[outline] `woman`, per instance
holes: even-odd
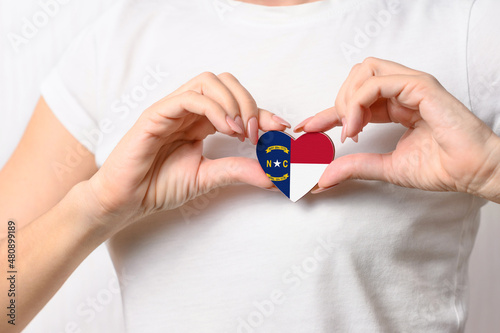
[[[480,74],[499,70],[484,61],[481,49],[472,47],[482,31],[492,29],[469,0],[451,7],[443,1],[412,4],[380,1],[323,1],[307,3],[286,1],[252,3],[199,1],[131,2],[116,6],[78,39],[42,87],[42,96],[21,144],[0,175],[3,220],[13,219],[18,228],[19,285],[30,286],[17,299],[20,328],[33,317],[86,255],[107,239],[118,275],[124,270],[138,274],[137,280],[121,284],[127,331],[371,331],[461,331],[466,317],[466,265],[477,227],[477,212],[484,201],[462,191],[498,202],[499,138],[463,105],[477,106],[476,115],[498,130],[499,118],[493,107],[494,95],[477,97]],[[297,126],[296,131],[323,131],[344,124],[328,133],[334,138],[359,137],[360,143],[337,144],[337,157],[320,180],[316,193],[350,178],[384,180],[397,185],[447,193],[426,192],[379,182],[350,181],[318,196],[309,195],[293,205],[281,195],[248,186],[223,186],[241,182],[263,188],[274,189],[253,156],[259,130],[283,130],[300,120],[326,109]],[[370,55],[393,60],[433,74],[458,100],[428,75],[388,61],[371,58],[349,69]],[[36,203],[32,210],[24,209],[27,196]],[[232,136],[249,139],[239,145]],[[207,192],[202,201],[188,201]],[[430,305],[435,317],[426,316]]]

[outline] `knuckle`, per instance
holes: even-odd
[[[418,75],[419,78],[425,85],[430,86],[435,86],[440,85],[439,81],[432,75],[424,72],[420,72]]]
[[[372,75],[378,75],[379,70],[382,62],[383,62],[383,60],[373,57],[368,57],[363,60],[363,67],[365,71],[370,73]]]
[[[197,102],[196,102],[199,95],[198,93],[192,90],[188,90],[178,95],[178,102],[179,106],[186,110],[190,108],[191,105],[198,104]]]
[[[207,71],[202,73],[197,77],[201,80],[204,81],[210,81],[216,79],[217,77],[214,73]]]
[[[379,60],[378,58],[372,57],[368,57],[364,59],[362,64],[366,67],[372,68],[376,65]]]
[[[351,70],[351,73],[354,73],[360,70],[362,66],[362,64],[360,63],[358,63],[354,65]]]
[[[421,73],[417,75],[417,83],[418,81],[417,90],[425,96],[438,90],[442,89],[442,86],[438,80],[433,76],[427,73],[421,72]]]
[[[228,72],[225,72],[221,73],[217,76],[221,79],[225,79],[236,80],[235,76]]]

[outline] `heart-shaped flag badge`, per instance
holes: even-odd
[[[256,147],[258,160],[266,174],[270,179],[291,201],[296,202],[313,188],[317,183],[326,168],[334,159],[335,151],[332,141],[325,133],[305,133],[296,140],[286,133],[275,131],[268,131],[260,137]]]

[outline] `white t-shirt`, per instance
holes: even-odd
[[[373,181],[349,181],[319,195],[307,195],[295,204],[280,193],[270,192],[246,185],[233,186],[212,191],[172,211],[157,214],[126,229],[107,243],[120,279],[127,332],[455,332],[463,330],[467,312],[467,264],[479,223],[479,209],[485,201],[465,194],[425,192]],[[137,0],[117,4],[75,42],[42,86],[42,93],[55,114],[68,130],[94,153],[99,166],[145,108],[203,71],[233,73],[254,97],[260,107],[273,111],[294,124],[332,105],[338,90],[354,64],[369,56],[384,58],[433,74],[451,92],[500,134],[499,97],[500,43],[491,36],[499,30],[498,1],[445,0],[334,0],[287,7],[268,7],[227,0]],[[391,152],[405,129],[399,124],[369,124],[361,135],[359,144],[340,144],[340,128],[328,132],[336,145],[336,156],[359,152]],[[255,146],[218,134],[206,139],[204,154],[210,158],[239,155],[255,158]]]

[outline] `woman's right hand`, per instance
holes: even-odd
[[[283,130],[290,125],[269,112],[258,108],[254,99],[232,75],[226,73],[217,76],[206,72],[191,80],[174,92],[145,110],[111,153],[100,169],[96,170],[90,154],[84,156],[71,172],[64,173],[60,180],[55,177],[54,167],[60,160],[67,161],[68,149],[79,143],[57,120],[42,98],[36,109],[27,130],[9,163],[0,173],[0,210],[5,222],[3,230],[7,231],[7,221],[13,221],[15,227],[16,251],[21,254],[14,264],[19,273],[18,282],[23,292],[16,296],[16,307],[19,314],[15,328],[4,320],[0,324],[0,331],[20,332],[49,300],[72,272],[97,246],[127,226],[141,218],[156,212],[176,208],[189,200],[216,187],[241,182],[265,188],[273,186],[256,160],[240,157],[232,157],[210,160],[203,156],[202,142],[208,135],[218,132],[232,136],[247,137],[256,144],[259,129],[268,130]],[[2,237],[0,244],[0,267],[7,270],[8,247],[10,238]],[[7,290],[9,281],[5,280],[0,285],[0,290]],[[6,294],[0,297],[1,304],[10,302]]]
[[[226,73],[217,76],[211,73],[204,73],[189,81],[174,92],[145,110],[133,127],[129,130],[112,152],[101,168],[86,184],[91,194],[88,202],[101,219],[108,221],[111,216],[115,232],[136,220],[157,211],[173,209],[198,196],[220,186],[241,182],[268,189],[274,186],[265,174],[256,160],[240,157],[231,157],[212,160],[206,158],[202,155],[203,141],[208,135],[218,132],[231,136],[236,136],[243,140],[247,136],[255,145],[258,138],[258,130],[283,130],[290,126],[287,122],[267,111],[258,108],[254,99],[235,77]]]

